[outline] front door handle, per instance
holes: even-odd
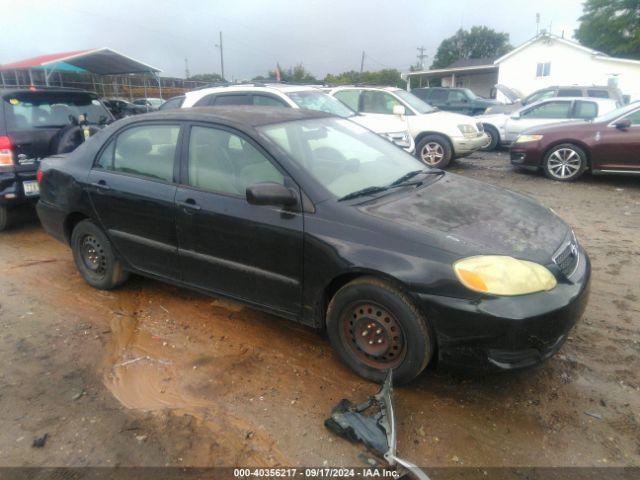
[[[194,200],[190,198],[184,201],[177,201],[176,204],[186,209],[196,210],[200,210],[201,208],[200,206],[196,204],[195,200]]]
[[[100,180],[97,182],[95,182],[91,184],[93,186],[97,188],[98,189],[105,190],[109,190],[111,189],[104,180]]]

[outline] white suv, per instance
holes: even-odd
[[[435,109],[414,95],[402,89],[390,87],[343,86],[329,89],[328,93],[341,101],[350,108],[367,117],[380,118],[390,118],[397,116],[406,120],[411,134],[416,143],[416,156],[429,166],[443,168],[447,166],[451,159],[468,155],[484,146],[488,140],[481,123],[471,117]]]
[[[398,116],[380,117],[367,116],[358,114],[318,88],[299,85],[251,83],[247,84],[204,88],[186,93],[181,108],[208,106],[241,105],[254,105],[315,110],[330,113],[350,120],[384,137],[409,153],[415,153],[415,145],[413,139],[408,130],[407,122]]]

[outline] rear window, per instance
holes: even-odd
[[[26,91],[9,94],[3,98],[7,128],[16,130],[47,127],[63,127],[79,119],[79,115],[84,115],[89,123],[96,124],[105,124],[113,119],[104,106],[94,97],[85,93],[67,92],[36,92]]]

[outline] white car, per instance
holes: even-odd
[[[468,155],[479,149],[487,143],[488,137],[484,134],[481,123],[468,116],[439,110],[432,107],[411,93],[395,87],[343,86],[327,89],[330,94],[352,109],[367,117],[376,118],[393,118],[395,115],[407,120],[410,133],[416,143],[416,156],[429,166],[443,168],[447,166],[451,159]]]
[[[483,125],[485,131],[490,138],[482,149],[487,151],[492,150],[498,145],[509,145],[524,131],[533,127],[549,124],[581,119],[589,120],[614,110],[620,106],[616,100],[610,99],[579,97],[554,97],[525,106],[511,113],[504,113],[480,115],[476,117]]]
[[[299,85],[250,83],[246,84],[204,88],[186,93],[181,108],[206,106],[243,105],[254,105],[315,110],[330,113],[350,120],[384,137],[409,153],[414,154],[415,146],[413,139],[408,130],[407,122],[398,116],[392,116],[388,118],[376,118],[357,114],[337,100],[316,87]]]

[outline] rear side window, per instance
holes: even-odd
[[[215,97],[213,105],[217,106],[234,105],[249,105],[251,104],[249,95],[245,94],[241,94],[237,95],[219,95]]]
[[[334,96],[343,103],[353,110],[357,112],[359,108],[359,100],[360,90],[344,90],[336,92]]]
[[[582,97],[582,90],[578,89],[559,89],[557,97]]]
[[[259,106],[278,107],[287,107],[284,102],[276,98],[266,95],[254,94],[252,98],[253,98],[253,105]]]
[[[609,92],[606,90],[592,89],[587,90],[588,97],[599,98],[610,98]]]
[[[159,108],[161,110],[166,110],[171,109],[180,108],[183,102],[185,97],[181,96],[179,97],[175,97],[164,102]]]
[[[96,167],[111,171],[146,177],[151,179],[169,182],[173,181],[174,162],[180,128],[178,125],[146,125],[128,129],[118,135],[116,139],[111,141],[98,160]]]
[[[457,90],[452,90],[449,92],[448,101],[451,102],[462,102],[466,100],[467,99],[465,94],[461,91]]]
[[[596,117],[598,113],[598,107],[595,102],[581,101],[576,101],[574,117],[582,119],[591,119]]]
[[[24,91],[3,97],[7,129],[12,130],[17,130],[47,127],[63,127],[69,125],[73,120],[77,121],[80,115],[84,115],[89,123],[96,124],[108,123],[112,118],[105,107],[96,99],[86,93],[76,92],[36,92]]]
[[[430,100],[433,102],[446,102],[449,96],[448,91],[446,90],[433,90],[430,96]]]

